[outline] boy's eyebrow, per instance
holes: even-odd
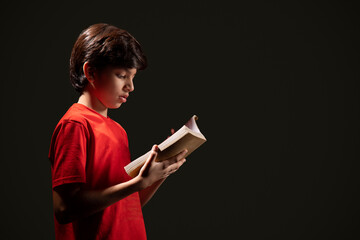
[[[131,72],[128,68],[120,67],[116,67],[117,71],[125,72],[127,72],[125,73],[130,75]],[[134,78],[137,73],[137,69],[133,75]]]
[[[124,71],[128,74],[132,73],[130,72],[132,71],[127,70],[129,69],[123,68],[119,68],[120,71]],[[134,77],[137,73],[137,70],[133,75]]]
[[[132,73],[127,69],[124,70],[128,73]],[[137,72],[136,72],[132,75],[135,76]]]

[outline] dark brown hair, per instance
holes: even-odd
[[[138,70],[144,70],[147,66],[147,59],[142,50],[141,46],[137,40],[127,31],[105,23],[99,23],[90,26],[82,31],[76,41],[71,52],[70,63],[70,81],[75,90],[81,94],[88,82],[83,71],[83,64],[87,61],[90,67],[96,70],[101,70],[108,66],[112,66],[128,68],[135,68]]]

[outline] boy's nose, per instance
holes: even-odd
[[[134,85],[132,80],[131,80],[127,82],[126,87],[127,91],[130,92],[134,91]]]

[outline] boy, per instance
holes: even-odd
[[[51,163],[55,233],[57,240],[86,239],[147,239],[141,207],[147,203],[165,179],[179,168],[185,161],[186,150],[163,162],[159,163],[154,161],[157,155],[158,148],[154,144],[151,154],[137,176],[132,178],[127,175],[124,168],[130,161],[130,157],[127,134],[120,124],[108,117],[107,112],[108,108],[115,109],[125,103],[128,96],[134,89],[133,79],[137,71],[145,69],[147,65],[147,61],[137,40],[126,31],[108,24],[101,23],[93,25],[82,31],[73,47],[70,60],[70,77],[72,85],[80,95],[78,102],[73,104],[59,121],[53,133],[48,156]]]

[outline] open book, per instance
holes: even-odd
[[[189,150],[188,151],[185,156],[186,157],[203,144],[207,140],[204,136],[200,131],[196,123],[198,118],[195,114],[186,124],[159,145],[158,144],[159,150],[157,157],[155,161],[159,162],[167,159],[171,157],[176,155],[185,149]],[[125,170],[129,176],[134,177],[136,176],[148,158],[151,152],[151,150],[146,153],[138,158],[134,160],[126,166],[125,165]]]

